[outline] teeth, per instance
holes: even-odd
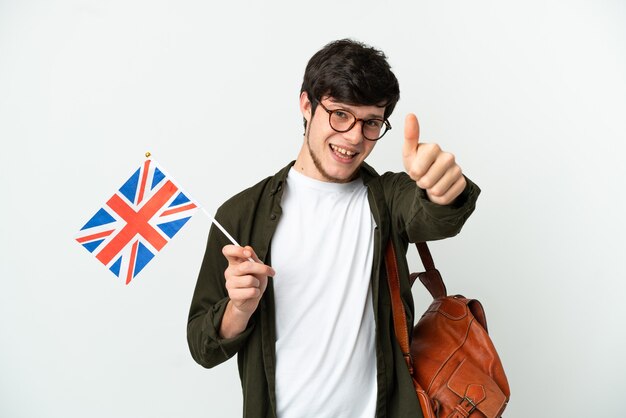
[[[331,143],[331,147],[334,151],[350,157],[354,156],[356,154],[355,152],[344,149],[332,144]]]

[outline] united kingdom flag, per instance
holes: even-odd
[[[80,230],[76,240],[112,272],[128,284],[187,222],[198,208],[197,204],[177,186],[153,160],[148,159],[95,214]]]

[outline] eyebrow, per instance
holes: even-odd
[[[351,111],[352,113],[356,113],[355,109],[353,109],[351,105],[348,105],[344,103],[334,101],[331,99],[328,100],[334,105],[339,106],[339,108],[337,109],[333,109],[331,110],[336,110],[340,109],[347,110]],[[375,114],[376,113],[371,113],[363,118],[364,119],[379,119],[384,120],[384,108],[380,107],[383,111],[383,115]]]

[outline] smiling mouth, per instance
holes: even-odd
[[[333,144],[330,144],[330,147],[334,154],[340,158],[348,160],[354,158],[354,156],[358,155],[358,152],[351,151],[344,148],[342,148]]]

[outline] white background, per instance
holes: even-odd
[[[415,111],[421,121],[423,142],[437,142],[455,154],[465,173],[483,189],[475,214],[458,237],[430,245],[450,291],[482,300],[493,337],[505,365],[513,393],[506,417],[622,417],[626,386],[625,223],[626,59],[626,4],[621,1],[349,1],[279,2],[0,0],[0,189],[2,193],[0,236],[0,407],[1,417],[240,417],[241,395],[235,360],[208,371],[193,363],[186,345],[187,314],[210,222],[199,212],[128,287],[72,239],[75,233],[141,163],[147,150],[211,213],[229,196],[271,174],[295,157],[303,136],[297,96],[307,59],[333,38],[353,37],[383,49],[400,81],[402,98],[390,121],[394,128],[378,145],[369,160],[379,171],[402,170],[400,154],[404,114]],[[418,310],[426,308],[425,290],[415,287]]]

